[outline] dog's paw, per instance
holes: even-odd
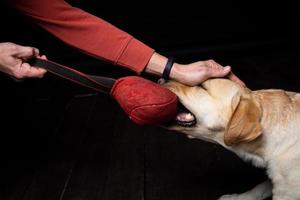
[[[246,195],[248,196],[241,194],[233,194],[229,195],[225,195],[221,196],[218,200],[254,200],[256,199],[251,196],[250,196]]]

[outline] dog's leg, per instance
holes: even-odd
[[[299,200],[300,198],[300,190],[299,192],[300,187],[296,185],[298,184],[296,183],[292,183],[294,184],[287,182],[281,182],[273,185],[273,200]]]
[[[219,198],[219,200],[262,200],[267,198],[271,196],[272,194],[272,184],[270,180],[268,180],[258,185],[249,191],[248,191],[244,193],[240,194],[224,195]]]
[[[273,163],[269,162],[268,174],[271,179],[272,179],[273,187],[272,194],[273,192],[273,200],[300,200],[300,177],[299,172],[300,158],[298,150],[298,146],[297,145],[297,150],[289,149],[289,151],[286,151],[288,155],[281,155],[282,160],[273,160]]]

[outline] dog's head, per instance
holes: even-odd
[[[166,128],[184,133],[191,137],[198,138],[212,142],[217,142],[224,145],[230,146],[246,142],[250,142],[259,137],[262,133],[262,127],[260,123],[261,114],[261,110],[258,104],[255,100],[250,90],[239,85],[227,79],[211,79],[206,81],[200,86],[190,87],[171,80],[163,85],[174,92],[178,97],[181,104],[194,115],[196,121],[193,125],[183,126],[178,121],[167,126]]]

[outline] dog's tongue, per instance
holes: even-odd
[[[189,122],[195,120],[193,115],[190,113],[183,112],[178,114],[177,115],[176,120],[178,120],[184,122]]]
[[[195,119],[194,115],[188,112],[180,112],[182,113],[178,113],[176,117],[176,121],[178,125],[185,126],[191,126],[195,124],[196,123],[196,119]]]

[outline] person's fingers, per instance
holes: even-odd
[[[13,76],[17,79],[23,79],[27,77],[27,72],[29,71],[30,65],[27,63],[21,63],[21,64],[15,67],[12,73],[12,77]]]
[[[48,70],[35,66],[31,66],[34,68],[38,69],[39,72],[41,76],[37,76],[40,78],[42,78],[47,71]],[[36,56],[41,59],[47,60],[47,59],[46,55],[42,55],[40,56]]]
[[[228,78],[233,81],[237,83],[242,86],[245,86],[245,83],[238,78],[235,74],[231,72],[231,70],[228,71],[228,69],[221,67],[223,66],[219,64],[213,60],[208,60],[209,65],[214,69],[216,69],[217,70],[212,70],[211,72],[211,76],[214,77],[223,77],[225,73],[225,77],[228,73]],[[219,69],[220,69],[222,68],[224,69],[220,71]],[[227,66],[227,67],[231,68],[228,66]]]
[[[233,81],[244,87],[246,86],[244,82],[239,79],[232,71],[230,74],[229,72],[228,78]]]
[[[36,78],[42,78],[45,74],[47,71],[45,69],[41,68],[34,67],[30,67],[29,71],[27,73],[27,77]]]
[[[34,47],[32,47],[33,49],[34,56],[38,57],[40,54],[39,49],[38,49]]]
[[[227,66],[223,68],[212,68],[208,69],[208,78],[213,77],[217,78],[218,77],[223,77],[229,74],[231,70],[231,67],[229,66]]]
[[[46,55],[41,55],[43,56],[39,56],[37,57],[45,60],[47,60],[47,59]]]
[[[42,78],[47,71],[46,70],[41,68],[35,67],[30,66],[28,63],[23,63],[21,66],[20,70],[20,74],[23,75],[23,78]]]
[[[21,59],[27,59],[32,57],[40,55],[39,54],[39,50],[36,48],[30,47],[26,47],[17,45],[16,48],[15,53],[12,55],[14,56]]]
[[[44,76],[47,71],[48,70],[46,70],[42,68],[36,68],[37,69],[36,72],[35,76],[36,75],[35,77],[40,78],[42,78]]]
[[[208,60],[207,62],[209,67],[211,67],[215,69],[223,68],[223,66],[213,60]]]

